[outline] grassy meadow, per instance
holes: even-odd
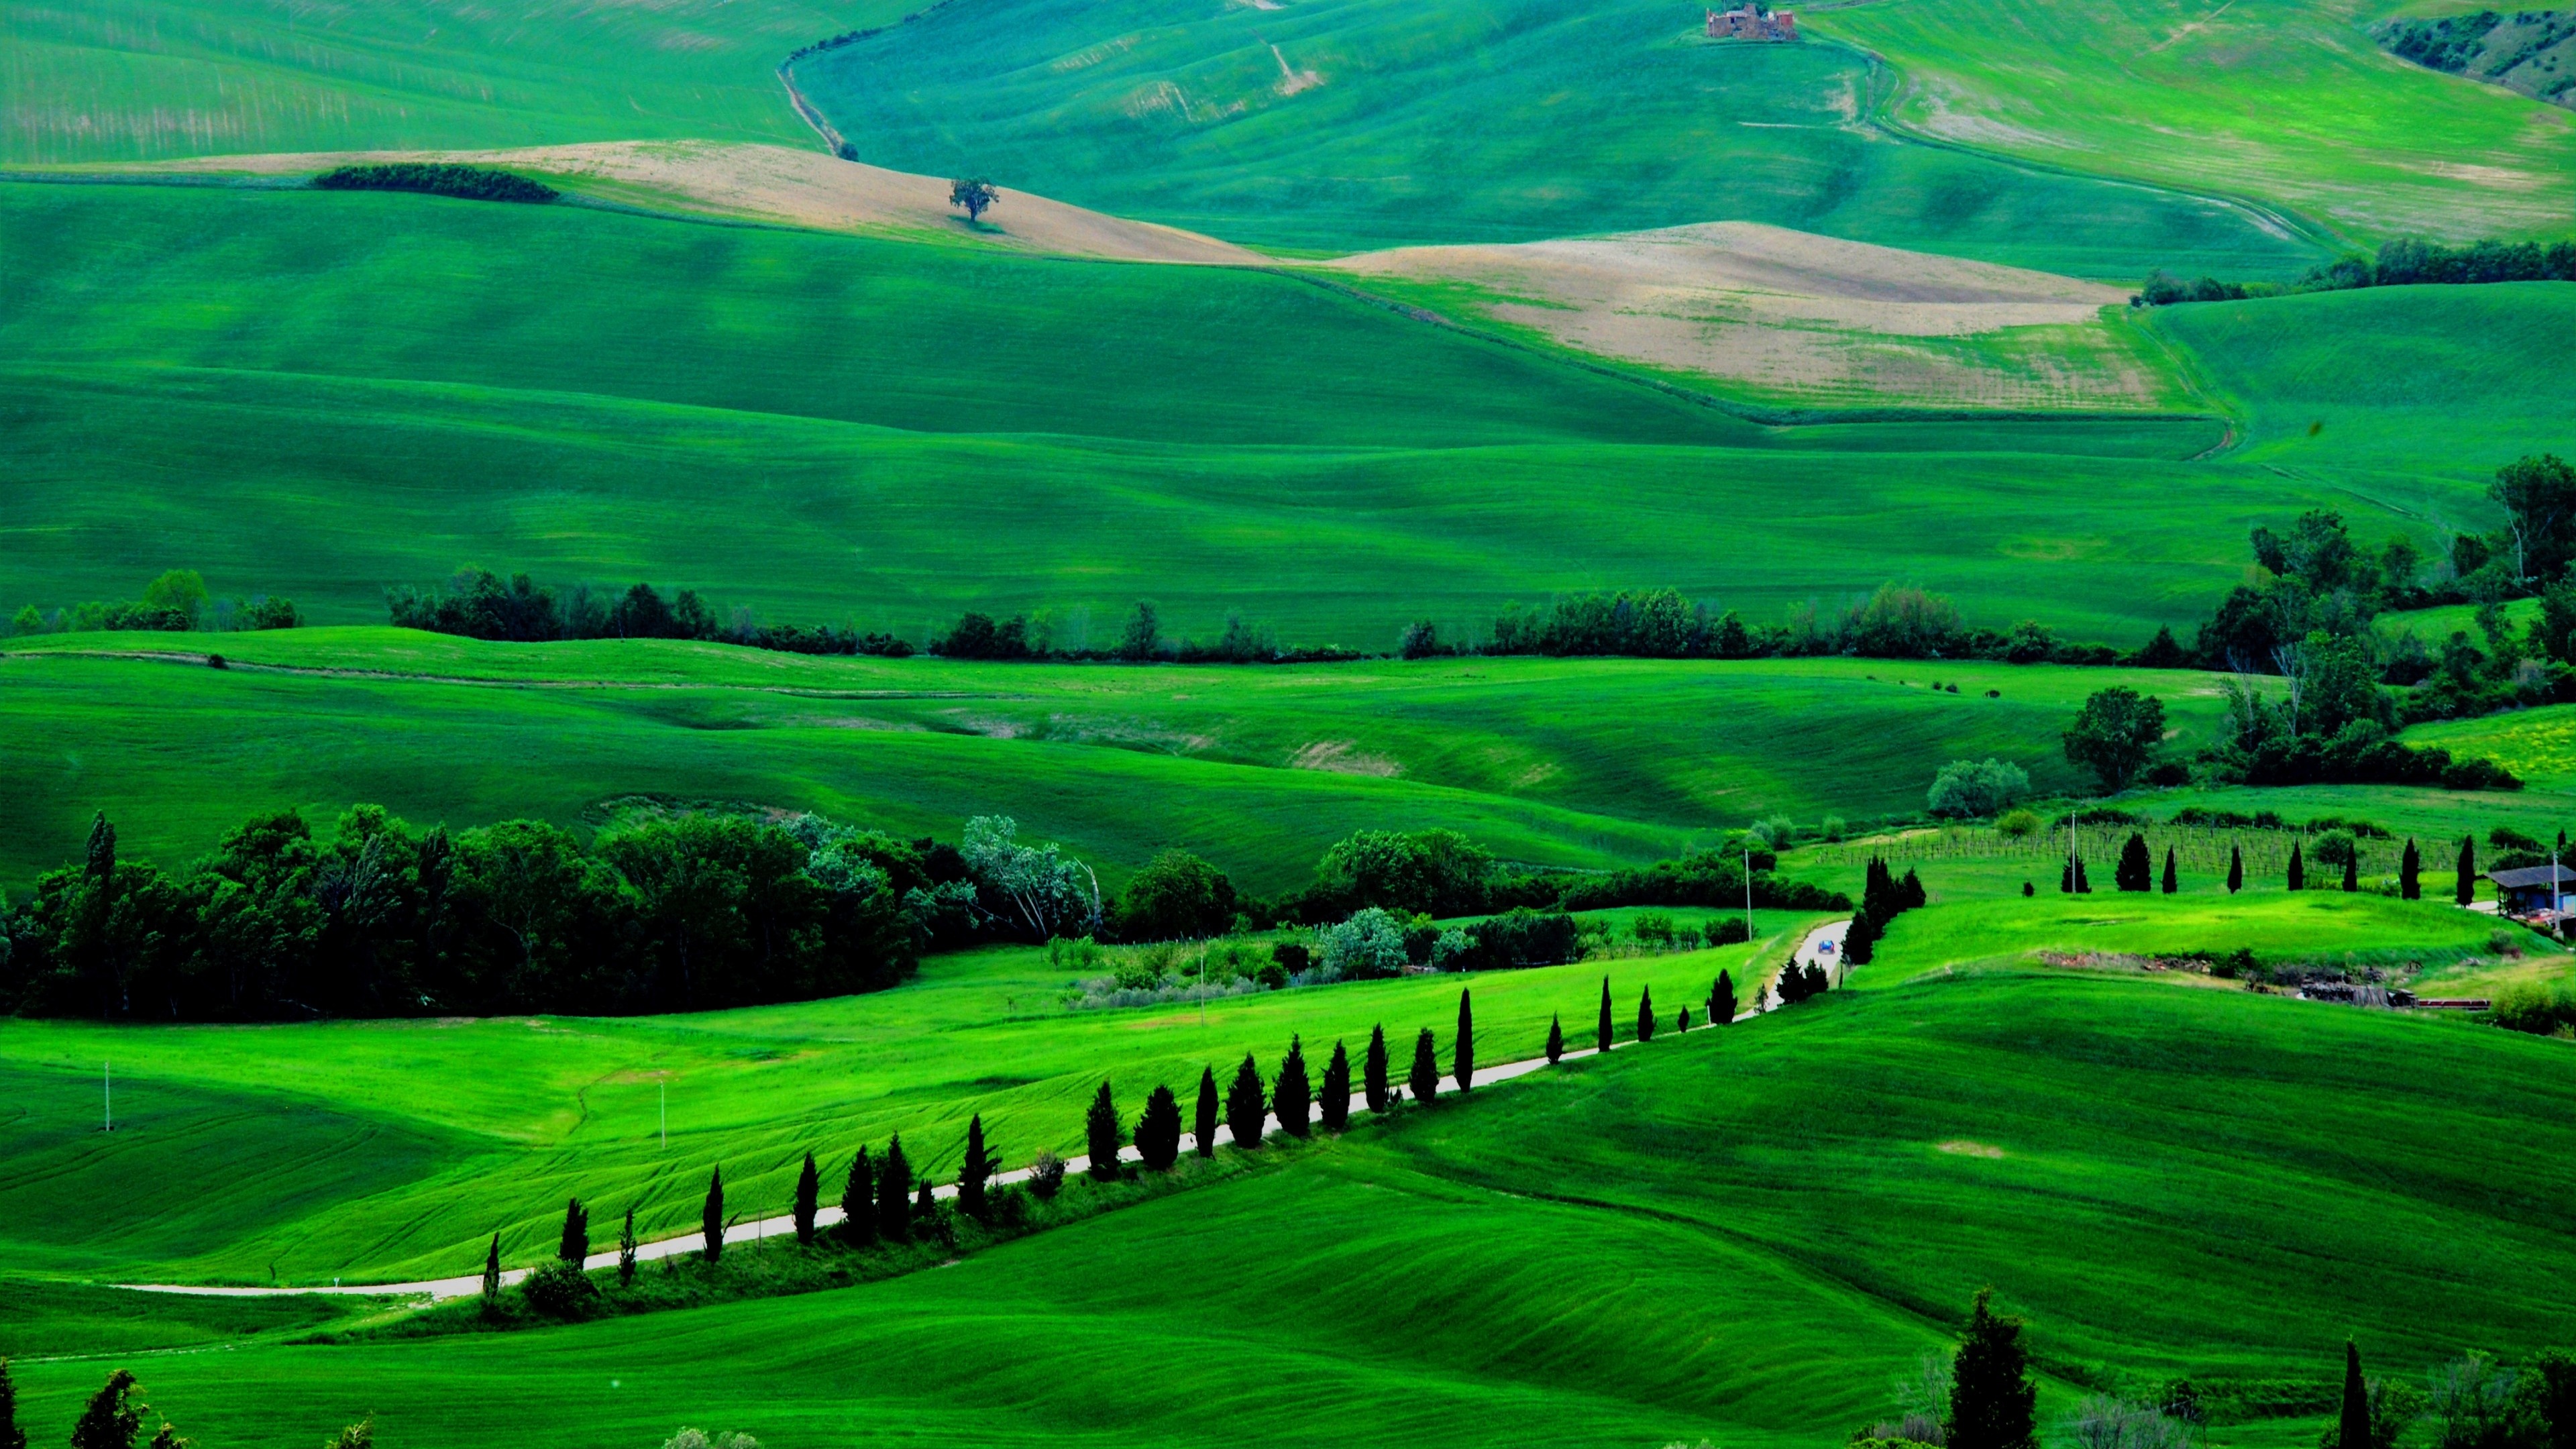
[[[2238,273],[2294,272],[2318,254],[2316,244],[2221,203],[1912,143],[1867,124],[1884,74],[1861,50],[1832,44],[1752,47],[1704,41],[1696,12],[1633,0],[1432,8],[1366,0],[1189,10],[1150,0],[1067,7],[1006,0],[947,11],[798,64],[799,85],[871,161],[917,172],[985,171],[1006,185],[1259,244],[1339,250],[1431,241],[1517,241],[1734,219],[2090,276],[2136,277],[2167,256]]]
[[[906,8],[893,0],[684,0],[647,6],[575,5],[529,0],[460,8],[427,0],[85,0],[78,5],[12,0],[0,7],[0,93],[12,97],[0,125],[0,165],[82,165],[184,156],[374,148],[452,148],[595,140],[694,138],[810,142],[772,70],[789,51],[817,38],[894,19]]]
[[[2561,1045],[2474,1027],[2148,981],[2004,972],[1843,994],[1721,1032],[1675,1037],[1289,1151],[1265,1149],[1263,1170],[1153,1200],[927,1272],[859,1288],[515,1335],[173,1355],[138,1364],[155,1406],[205,1443],[303,1444],[371,1410],[388,1446],[531,1434],[581,1449],[649,1442],[684,1422],[747,1429],[784,1446],[910,1433],[973,1443],[1199,1444],[1343,1441],[1486,1444],[1505,1421],[1515,1443],[1814,1443],[1889,1412],[1889,1381],[1947,1343],[1969,1294],[1984,1284],[2029,1316],[2046,1425],[2088,1390],[2192,1374],[2220,1404],[2212,1443],[2285,1447],[2311,1441],[2332,1400],[2337,1340],[2358,1334],[2379,1370],[2410,1376],[2467,1346],[2543,1342],[2562,1321],[2549,1286],[2568,1266],[2547,1206],[2566,1197],[2576,1062]],[[98,1360],[20,1363],[21,1422],[51,1438],[101,1373]]]
[[[1935,0],[1921,4],[1860,6],[1802,18],[1819,34],[1861,43],[1891,61],[1899,89],[1890,114],[1905,130],[2049,165],[2258,200],[2367,244],[2404,234],[2465,240],[2488,236],[2565,235],[2568,187],[2576,181],[2576,125],[2565,112],[2496,87],[2412,65],[2382,52],[2364,26],[2386,12],[2348,0],[2246,0],[2245,4],[2094,0],[2076,6],[2040,0]]]

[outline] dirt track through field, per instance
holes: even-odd
[[[135,1291],[188,1295],[249,1297],[313,1294],[428,1298],[436,1303],[481,1292],[481,1275],[470,1275],[395,1284],[294,1287],[235,1287],[152,1284],[117,1285]],[[1793,952],[1794,961],[1832,966],[1848,921],[1829,922],[1807,932]],[[728,1246],[793,1234],[793,1217],[780,1216],[732,1224],[722,1235]],[[1554,1065],[1545,1056],[1472,1069],[1473,1085],[1486,1086],[1527,1076]],[[637,1246],[637,1261],[659,1260],[701,1250],[704,1235],[694,1232]],[[620,1256],[614,1249],[588,1255],[584,1269],[596,1271],[617,1268]],[[1772,997],[1766,984],[1753,1003],[1734,1019],[1739,1023],[1757,1018]],[[843,1215],[837,1206],[823,1206],[815,1214],[818,1229],[838,1225]],[[1032,1175],[1026,1168],[995,1175],[995,1185],[1023,1183]],[[1088,1169],[1090,1158],[1079,1156],[1064,1160],[1067,1176],[1078,1176]],[[1599,1054],[1594,1048],[1564,1050],[1561,1061],[1576,1061]],[[1354,1118],[1367,1111],[1365,1095],[1354,1094],[1349,1105]],[[1216,1146],[1233,1142],[1231,1130],[1220,1123],[1213,1135]],[[935,1198],[953,1201],[957,1188],[952,1183],[933,1188]],[[505,1285],[525,1279],[529,1269],[510,1269],[501,1274]],[[1122,1162],[1141,1161],[1137,1148],[1128,1145],[1117,1154]],[[1455,1076],[1442,1076],[1439,1090],[1444,1094],[1458,1091]],[[1277,1116],[1265,1116],[1264,1136],[1279,1131]],[[1614,1043],[1612,1050],[1625,1050],[1639,1045],[1633,1041]]]

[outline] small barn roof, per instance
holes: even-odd
[[[2576,885],[2576,867],[2543,865],[2491,871],[2486,874],[2497,886],[2512,889],[2541,887],[2553,884]]]

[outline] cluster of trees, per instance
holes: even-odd
[[[1936,658],[2104,666],[2141,660],[2108,646],[2062,643],[2046,625],[2026,620],[2005,631],[1963,625],[1950,598],[1918,587],[1887,583],[1835,610],[1820,610],[1813,602],[1795,608],[1781,626],[1749,625],[1733,609],[1717,614],[1669,589],[1574,595],[1534,609],[1512,604],[1494,623],[1490,641],[1479,648],[1443,646],[1430,623],[1415,623],[1405,631],[1400,652],[1408,658],[1473,652],[1494,655],[1603,656],[1730,659],[1835,655],[1893,658]]]
[[[1928,896],[1916,872],[1910,868],[1901,879],[1894,877],[1884,860],[1873,855],[1866,865],[1863,899],[1845,933],[1841,949],[1845,966],[1867,965],[1873,958],[1875,945],[1883,936],[1887,925],[1900,913],[1926,905]],[[1817,969],[1816,991],[1822,988],[1822,971]]]
[[[150,582],[136,601],[88,602],[48,610],[29,603],[11,619],[8,632],[19,637],[63,632],[112,631],[248,631],[298,627],[301,621],[296,605],[288,599],[265,596],[221,599],[212,596],[197,570],[169,570]]]
[[[2419,239],[2398,239],[2383,243],[2375,256],[2354,252],[2311,269],[2292,284],[2229,282],[2206,276],[2187,282],[2157,269],[2131,299],[2132,306],[2149,307],[2399,285],[2469,285],[2527,281],[2576,281],[2576,241],[2509,243],[2491,239],[2455,246]]]
[[[559,592],[521,572],[505,580],[483,568],[460,569],[443,587],[392,586],[386,593],[390,622],[396,626],[487,640],[522,642],[616,638],[655,638],[704,640],[807,655],[865,655],[899,658],[913,654],[912,645],[891,635],[824,626],[758,624],[748,609],[736,608],[725,621],[695,590],[682,590],[667,600],[650,584],[638,582],[619,595],[578,584]]]
[[[522,203],[546,203],[560,195],[555,189],[525,177],[492,168],[460,164],[402,162],[398,163],[344,165],[317,176],[312,184],[320,189],[392,191],[422,193],[465,199]]]
[[[2018,766],[1992,757],[1982,761],[1958,760],[1942,765],[1927,793],[1927,809],[1934,818],[1957,819],[1987,818],[2000,815],[2028,794],[2031,785],[2027,772]]]
[[[1103,908],[1090,870],[1056,849],[1022,844],[1007,816],[970,820],[961,846],[898,838],[814,817],[678,814],[627,823],[588,840],[544,821],[512,820],[451,835],[443,826],[420,831],[374,805],[347,810],[326,845],[295,811],[259,816],[225,835],[212,853],[176,875],[118,855],[114,825],[99,816],[82,863],[48,873],[14,910],[0,902],[0,1011],[129,1019],[246,1020],[532,1011],[614,1014],[704,1009],[879,990],[909,976],[921,951],[993,933],[1039,940],[1096,929]]]
[[[1274,908],[1276,919],[1311,924],[1338,922],[1371,907],[1406,915],[1449,917],[1527,909],[1550,912],[1588,911],[1635,905],[1739,907],[1750,904],[1767,909],[1824,910],[1848,908],[1848,897],[1776,873],[1777,856],[1767,847],[1742,838],[1677,859],[1602,873],[1506,870],[1487,851],[1454,831],[1436,829],[1418,832],[1360,831],[1327,850],[1312,884],[1281,899]]]
[[[191,1441],[180,1437],[169,1421],[153,1412],[132,1372],[121,1368],[110,1372],[102,1388],[90,1397],[68,1436],[72,1449],[137,1449],[138,1444],[148,1444],[148,1449],[185,1449]],[[27,1449],[28,1435],[17,1423],[15,1387],[6,1358],[0,1358],[0,1449]],[[324,1449],[373,1449],[373,1417],[346,1427],[324,1444]],[[161,1420],[148,1442],[142,1439],[142,1428],[148,1416]]]
[[[1127,618],[1114,645],[1104,649],[1065,643],[1051,614],[1017,614],[997,622],[991,615],[969,610],[952,628],[932,639],[929,652],[947,658],[1010,661],[1085,661],[1268,664],[1290,664],[1351,661],[1368,656],[1336,646],[1290,646],[1281,644],[1270,626],[1249,624],[1238,614],[1229,612],[1223,632],[1213,640],[1196,640],[1166,635],[1157,606],[1140,600]]]

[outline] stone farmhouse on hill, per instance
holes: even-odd
[[[1760,41],[1790,42],[1798,39],[1794,13],[1770,10],[1758,0],[1747,0],[1740,7],[1724,12],[1711,10],[1706,13],[1706,36],[1711,39],[1730,38]]]

